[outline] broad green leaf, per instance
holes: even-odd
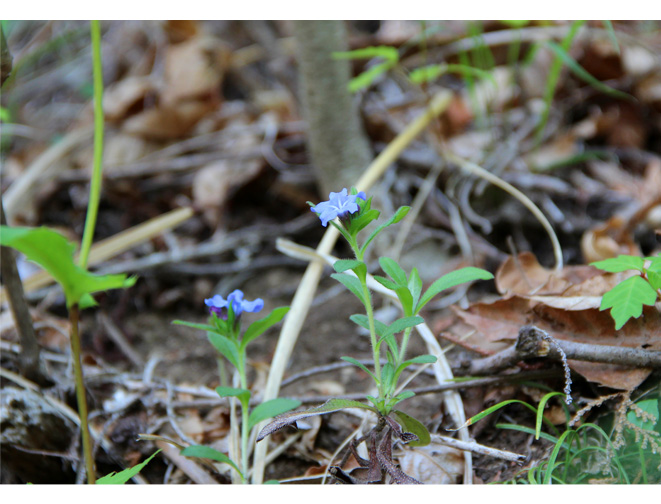
[[[0,226],[0,244],[13,248],[24,254],[28,260],[35,262],[51,274],[56,281],[61,285],[64,291],[68,307],[78,304],[85,295],[105,290],[130,287],[135,284],[137,277],[127,277],[123,274],[115,275],[95,275],[78,266],[74,261],[74,255],[75,245],[67,240],[64,236],[50,229],[44,227],[34,228]]]
[[[639,276],[634,276],[620,283],[603,296],[600,308],[601,311],[611,308],[611,315],[615,322],[615,327],[618,331],[631,317],[636,318],[640,317],[642,313],[643,305],[653,306],[657,298],[657,293],[648,282]]]
[[[335,279],[344,285],[348,289],[364,304],[366,304],[367,300],[365,300],[363,293],[363,287],[358,278],[343,273],[339,274],[337,273],[330,276]]]
[[[396,290],[398,286],[396,283],[389,279],[381,276],[375,275],[373,278],[379,283],[388,289],[394,291]]]
[[[273,310],[269,315],[264,318],[254,322],[247,328],[241,340],[240,347],[243,350],[252,341],[263,334],[267,330],[282,320],[289,310],[289,307],[280,307]]]
[[[391,389],[395,386],[394,380],[395,376],[395,369],[393,365],[389,362],[382,367],[381,372],[381,382],[385,391],[389,391]]]
[[[334,268],[337,273],[341,273],[348,270],[353,270],[360,266],[365,266],[364,262],[356,259],[341,259],[336,261],[333,265]]]
[[[193,445],[185,448],[180,451],[180,454],[188,457],[205,458],[221,463],[225,463],[231,466],[243,479],[243,475],[235,463],[225,454],[207,446],[197,445]]]
[[[661,256],[652,257],[645,258],[651,262],[649,267],[645,270],[648,280],[654,289],[657,290],[661,289]]]
[[[341,359],[354,365],[358,367],[362,370],[364,371],[371,376],[374,381],[376,381],[375,375],[364,365],[352,357],[344,356]]]
[[[423,295],[415,309],[414,313],[418,313],[432,298],[442,291],[464,283],[479,280],[488,280],[493,278],[492,274],[482,269],[473,267],[467,267],[449,273],[443,276],[434,282],[432,284]]]
[[[428,445],[431,441],[430,433],[426,427],[419,421],[413,417],[399,410],[392,410],[391,415],[394,416],[397,421],[402,427],[405,432],[409,432],[416,435],[419,439],[416,441],[410,441],[407,445],[415,447]]]
[[[391,46],[372,46],[350,51],[332,53],[333,59],[366,59],[380,57],[390,61],[396,62],[400,57],[396,48]]]
[[[407,205],[399,208],[391,218],[387,221],[379,226],[375,229],[361,248],[361,253],[364,255],[367,247],[372,240],[384,229],[389,226],[399,222],[406,216],[410,209]]]
[[[419,301],[422,289],[422,281],[416,268],[413,268],[409,277],[408,286],[409,292],[411,293],[413,306],[417,306]]]
[[[286,398],[276,398],[259,404],[250,412],[248,424],[250,429],[262,421],[282,414],[300,406],[302,401]]]
[[[365,409],[373,412],[378,413],[375,408],[364,403],[352,400],[344,399],[331,399],[319,407],[301,411],[287,413],[280,415],[261,430],[257,437],[257,441],[260,441],[269,435],[299,420],[313,416],[327,414],[341,410],[354,408]]]
[[[358,216],[351,219],[348,228],[351,235],[356,236],[360,231],[366,227],[380,216],[380,212],[376,210],[370,209],[365,209],[367,210],[362,210]]]
[[[207,334],[208,339],[218,352],[230,361],[235,368],[239,368],[239,349],[237,343],[233,340],[216,332],[209,331]]]
[[[403,269],[399,265],[396,261],[388,257],[379,257],[379,263],[384,272],[390,276],[398,285],[407,285],[407,276]]]
[[[251,395],[250,391],[246,389],[220,386],[215,389],[218,394],[221,398],[232,397],[237,397],[242,404],[247,404],[250,399]]]
[[[611,258],[604,260],[591,263],[591,265],[604,271],[612,273],[621,272],[629,270],[636,270],[642,273],[644,266],[644,259],[637,256],[621,255],[616,258]]]
[[[414,306],[413,305],[413,298],[407,286],[404,285],[396,288],[395,291],[400,302],[401,303],[403,312],[408,316],[413,315]]]
[[[556,56],[560,58],[567,67],[579,78],[594,88],[602,92],[611,96],[627,100],[634,100],[634,98],[630,95],[610,87],[604,84],[589,73],[575,60],[572,58],[564,48],[552,41],[546,41],[545,44],[553,51]]]
[[[132,467],[121,471],[117,473],[114,472],[98,479],[94,482],[99,485],[120,485],[124,484],[140,472],[161,450],[158,450],[143,462]]]
[[[410,317],[404,317],[396,320],[387,327],[384,337],[388,335],[393,335],[405,330],[406,329],[420,324],[424,322],[423,318],[419,316],[412,316]]]

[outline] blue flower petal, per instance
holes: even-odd
[[[327,227],[328,222],[338,217],[342,218],[348,215],[358,212],[360,208],[356,200],[359,198],[366,200],[366,194],[362,191],[355,195],[349,195],[347,189],[343,188],[340,192],[331,192],[329,196],[329,200],[318,204],[310,209],[318,214],[323,226]]]

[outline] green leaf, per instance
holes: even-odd
[[[410,327],[414,327],[424,322],[423,318],[419,316],[412,316],[410,317],[404,317],[396,320],[387,327],[384,337],[389,335],[393,335],[405,330]]]
[[[500,23],[504,24],[509,27],[512,28],[521,28],[526,26],[531,22],[528,20],[500,20]]]
[[[358,278],[343,273],[339,274],[337,273],[330,276],[335,279],[344,285],[348,289],[364,304],[367,302],[364,297],[362,292],[363,287]]]
[[[158,450],[143,462],[136,465],[130,468],[123,470],[118,473],[114,472],[98,479],[94,482],[99,485],[121,485],[125,483],[140,472],[161,450]]]
[[[399,208],[393,216],[387,221],[376,228],[368,238],[361,248],[361,252],[364,256],[366,249],[369,244],[381,231],[389,226],[399,222],[406,216],[410,209],[407,205]]]
[[[473,267],[467,267],[448,273],[437,280],[429,287],[420,300],[413,313],[418,313],[432,298],[442,291],[456,286],[460,284],[477,280],[488,280],[493,278],[492,274],[482,269]]]
[[[654,257],[645,258],[651,262],[648,268],[646,268],[645,272],[647,276],[648,280],[653,288],[657,290],[661,289],[661,256]]]
[[[181,455],[189,457],[204,458],[212,460],[221,463],[225,463],[231,466],[243,478],[245,478],[235,463],[225,454],[207,446],[197,445],[193,445],[185,448],[180,451]]]
[[[413,70],[409,75],[409,79],[416,84],[432,81],[446,73],[458,73],[464,76],[474,76],[483,79],[488,79],[495,85],[497,84],[491,72],[476,68],[469,65],[457,64],[432,64]]]
[[[644,266],[644,259],[640,257],[627,255],[621,255],[616,258],[611,258],[604,260],[590,263],[591,265],[604,271],[612,273],[621,272],[629,270],[636,270],[642,273]]]
[[[570,56],[566,50],[554,42],[550,41],[546,41],[545,44],[556,56],[560,58],[567,67],[579,78],[594,88],[602,92],[611,96],[627,100],[635,100],[632,96],[628,94],[607,86],[587,72],[579,63]]]
[[[364,262],[356,259],[341,259],[336,261],[333,265],[334,268],[337,273],[341,273],[347,270],[353,270],[360,266],[365,266]]]
[[[387,391],[395,387],[394,379],[395,377],[395,369],[393,365],[389,362],[382,367],[381,372],[381,382],[383,385],[383,390]]]
[[[377,413],[379,412],[373,407],[357,401],[345,399],[331,399],[319,407],[296,412],[286,413],[279,416],[261,430],[257,437],[258,442],[274,432],[305,418],[312,416],[327,414],[341,410],[354,408],[365,409]]]
[[[350,221],[348,226],[349,232],[352,236],[356,236],[360,231],[366,227],[380,216],[380,212],[376,210],[370,209],[362,210],[357,217],[352,217]]]
[[[415,441],[411,441],[407,444],[414,447],[430,445],[431,439],[430,434],[427,428],[419,421],[413,417],[399,410],[392,410],[391,415],[394,416],[397,421],[402,427],[405,432],[409,432],[416,435],[419,439]]]
[[[351,79],[348,85],[348,89],[352,94],[362,89],[368,88],[377,78],[386,72],[395,65],[396,62],[386,61],[370,68]]]
[[[246,389],[220,386],[215,389],[218,394],[221,398],[232,397],[237,397],[243,405],[249,402],[251,396],[251,392]]]
[[[379,263],[384,272],[390,276],[399,286],[407,285],[407,276],[403,269],[399,265],[396,261],[388,257],[379,257]]]
[[[395,47],[382,45],[384,46],[372,46],[350,51],[332,53],[333,59],[366,59],[380,57],[392,62],[396,62],[399,58],[399,53]]]
[[[425,354],[403,362],[397,367],[396,374],[397,379],[404,369],[410,365],[415,364],[427,364],[434,363],[438,360],[436,357],[431,355]]]
[[[256,425],[262,421],[287,412],[301,405],[301,401],[287,398],[276,398],[260,404],[253,409],[249,415],[248,428],[251,429]]]
[[[375,275],[373,278],[379,283],[388,289],[389,289],[395,292],[398,287],[396,283],[389,279],[381,276]]]
[[[240,360],[238,344],[233,340],[216,332],[209,331],[207,334],[208,339],[218,352],[230,361],[235,368],[239,368],[239,362]]]
[[[64,291],[68,307],[78,304],[85,295],[105,290],[130,287],[135,284],[137,277],[127,277],[123,274],[115,275],[95,275],[78,266],[74,261],[74,255],[75,245],[60,234],[45,227],[33,228],[0,226],[0,245],[13,248],[24,254],[28,260],[35,262],[51,274],[56,281],[61,285]]]
[[[403,313],[408,316],[413,315],[414,306],[413,305],[413,298],[407,286],[400,286],[395,289],[395,292],[402,306]]]
[[[408,283],[408,287],[410,294],[411,292],[413,306],[417,306],[419,301],[422,289],[422,281],[416,268],[413,268],[410,275]]]
[[[605,310],[611,308],[611,315],[616,324],[615,327],[618,331],[631,317],[636,318],[640,317],[642,313],[643,305],[653,306],[657,298],[657,293],[648,282],[639,276],[634,276],[620,283],[604,295],[601,302],[600,310]]]
[[[247,328],[242,338],[239,349],[244,350],[249,343],[261,335],[267,330],[282,320],[289,310],[288,306],[284,307],[280,307],[273,310],[269,315],[264,318],[254,322]]]
[[[207,324],[195,323],[179,320],[174,320],[171,324],[177,325],[181,325],[205,331],[209,331],[213,332],[217,329],[213,326]]]
[[[374,374],[364,365],[352,357],[344,356],[341,359],[354,365],[358,367],[362,370],[364,371],[371,376],[374,381],[376,382],[376,378]]]
[[[415,392],[408,390],[402,392],[396,396],[392,399],[391,404],[395,404],[402,401],[415,396]]]

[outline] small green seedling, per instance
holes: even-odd
[[[247,382],[247,361],[246,352],[247,346],[274,325],[281,321],[288,311],[290,307],[280,307],[275,309],[265,318],[255,321],[242,332],[241,327],[241,312],[260,312],[264,305],[263,300],[259,298],[253,301],[243,300],[243,291],[235,290],[224,299],[220,294],[204,301],[210,310],[209,324],[201,324],[175,320],[174,324],[186,326],[206,331],[209,340],[220,356],[230,362],[237,371],[240,387],[219,386],[215,389],[221,398],[231,398],[240,403],[242,413],[241,426],[240,453],[235,453],[234,457],[241,460],[237,465],[231,457],[210,447],[196,445],[188,447],[181,451],[181,455],[205,458],[230,465],[236,472],[243,483],[247,482],[250,431],[260,422],[287,412],[299,406],[301,401],[285,398],[277,398],[261,403],[251,409],[250,402],[252,394]],[[239,432],[237,424],[232,431]],[[237,423],[232,415],[232,423]],[[219,367],[223,367],[221,359]]]
[[[633,276],[621,282],[603,296],[601,303],[600,310],[611,309],[611,315],[615,322],[616,331],[621,329],[630,318],[637,318],[641,316],[644,305],[653,306],[661,296],[661,254],[654,257],[643,258],[635,256],[624,255],[592,263],[590,264],[604,271],[615,273],[631,270],[639,271],[640,275]]]
[[[141,463],[129,468],[123,470],[118,473],[114,472],[96,480],[96,484],[101,485],[123,485],[140,472],[161,450],[158,450],[147,459]]]

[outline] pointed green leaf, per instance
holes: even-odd
[[[657,290],[661,289],[661,255],[658,256],[645,258],[651,262],[649,267],[645,270],[648,280],[654,289]]]
[[[392,410],[391,415],[394,416],[405,432],[409,432],[416,435],[419,439],[416,441],[411,441],[407,444],[414,447],[430,445],[431,439],[430,434],[427,428],[419,421],[413,417],[399,410]]]
[[[396,334],[408,328],[413,327],[420,324],[424,322],[423,318],[419,316],[412,316],[410,317],[404,317],[396,320],[388,326],[384,335],[384,336]]]
[[[363,256],[370,242],[384,229],[389,226],[399,222],[406,216],[410,209],[407,205],[399,208],[393,216],[387,221],[379,226],[375,229],[361,248],[361,252]]]
[[[395,376],[395,369],[393,365],[389,362],[382,367],[381,372],[381,382],[383,385],[384,390],[388,391],[390,389],[395,387],[395,383],[393,383]]]
[[[221,463],[225,463],[229,465],[243,478],[243,475],[235,463],[225,454],[208,446],[196,445],[191,445],[181,450],[180,454],[187,457],[206,458]]]
[[[337,273],[341,273],[347,270],[353,270],[360,266],[365,266],[364,262],[356,259],[341,259],[336,261],[333,265],[334,268]]]
[[[230,361],[235,368],[239,368],[239,349],[237,343],[233,340],[216,332],[209,331],[207,334],[208,339],[218,352]]]
[[[330,276],[335,279],[344,285],[348,289],[364,304],[366,304],[366,300],[364,298],[362,290],[363,288],[358,278],[343,273],[339,274],[337,273]]]
[[[630,95],[610,87],[604,84],[589,73],[575,60],[572,58],[564,48],[552,41],[546,41],[545,44],[556,54],[571,71],[576,76],[594,88],[606,94],[619,98],[627,100],[634,100],[634,98]]]
[[[143,462],[136,465],[130,468],[123,470],[118,473],[114,472],[98,479],[94,482],[99,485],[120,485],[124,484],[140,472],[161,450],[158,450]]]
[[[657,293],[648,282],[639,276],[634,276],[620,283],[604,295],[601,303],[600,310],[605,310],[611,308],[611,315],[615,322],[615,327],[618,331],[631,317],[636,318],[640,317],[642,313],[643,305],[653,306],[657,298]]]
[[[429,364],[437,362],[437,357],[431,355],[425,354],[403,362],[397,367],[396,374],[397,379],[404,369],[410,365],[415,364]]]
[[[642,273],[644,266],[644,259],[636,256],[621,255],[616,258],[611,258],[604,260],[591,263],[591,265],[609,273],[621,272],[629,270],[636,270]]]
[[[341,410],[354,408],[365,409],[373,412],[378,413],[375,408],[364,403],[352,400],[344,399],[331,399],[319,407],[296,412],[287,413],[280,415],[261,430],[257,437],[258,442],[274,432],[305,418],[312,416],[327,414]]]
[[[333,59],[367,59],[379,57],[383,58],[389,61],[398,61],[399,57],[398,51],[395,47],[383,45],[381,46],[372,46],[354,50],[341,52],[336,52],[332,53]]]
[[[418,272],[416,268],[413,268],[410,275],[408,283],[408,287],[410,294],[411,292],[413,306],[417,306],[419,301],[422,289],[422,281]]]
[[[249,402],[251,396],[251,392],[246,389],[220,386],[215,389],[218,394],[221,398],[232,397],[237,397],[243,405]]]
[[[387,61],[373,66],[351,79],[348,85],[348,90],[353,93],[368,87],[380,76],[393,67],[395,63]]]
[[[389,279],[381,276],[375,275],[373,278],[379,283],[384,286],[384,287],[393,291],[395,291],[399,287],[396,283]]]
[[[213,332],[216,328],[213,326],[207,324],[195,323],[179,320],[174,320],[171,324],[177,325],[181,325],[205,331],[209,331]]]
[[[391,404],[395,404],[407,399],[415,396],[416,394],[412,391],[408,390],[402,392],[394,397]]]
[[[74,261],[74,255],[75,245],[67,240],[63,235],[45,227],[33,228],[0,226],[0,245],[13,248],[24,254],[28,260],[35,262],[51,274],[54,279],[61,285],[64,291],[68,307],[78,304],[85,295],[112,289],[130,287],[135,284],[137,277],[127,277],[123,274],[115,275],[95,275],[78,266]]]
[[[277,398],[263,402],[254,408],[249,415],[248,428],[251,429],[256,425],[262,421],[287,412],[301,405],[301,401],[287,398]]]
[[[476,280],[488,280],[493,278],[492,274],[482,269],[473,267],[467,267],[449,273],[443,276],[434,282],[432,284],[423,295],[415,309],[414,313],[418,313],[432,298],[442,291],[464,283]]]
[[[362,370],[364,371],[371,376],[374,381],[376,381],[375,375],[364,365],[352,357],[344,356],[341,359],[354,365],[358,367]]]
[[[414,306],[413,305],[413,298],[407,286],[400,286],[395,289],[395,293],[396,293],[402,307],[404,314],[408,316],[413,315]]]
[[[252,323],[246,330],[241,340],[240,347],[243,350],[252,341],[263,334],[267,330],[282,320],[289,310],[289,307],[280,307],[275,309],[267,316],[259,320]]]
[[[396,261],[388,257],[379,257],[379,263],[384,272],[390,276],[399,286],[407,285],[407,276],[403,269],[399,265]]]

